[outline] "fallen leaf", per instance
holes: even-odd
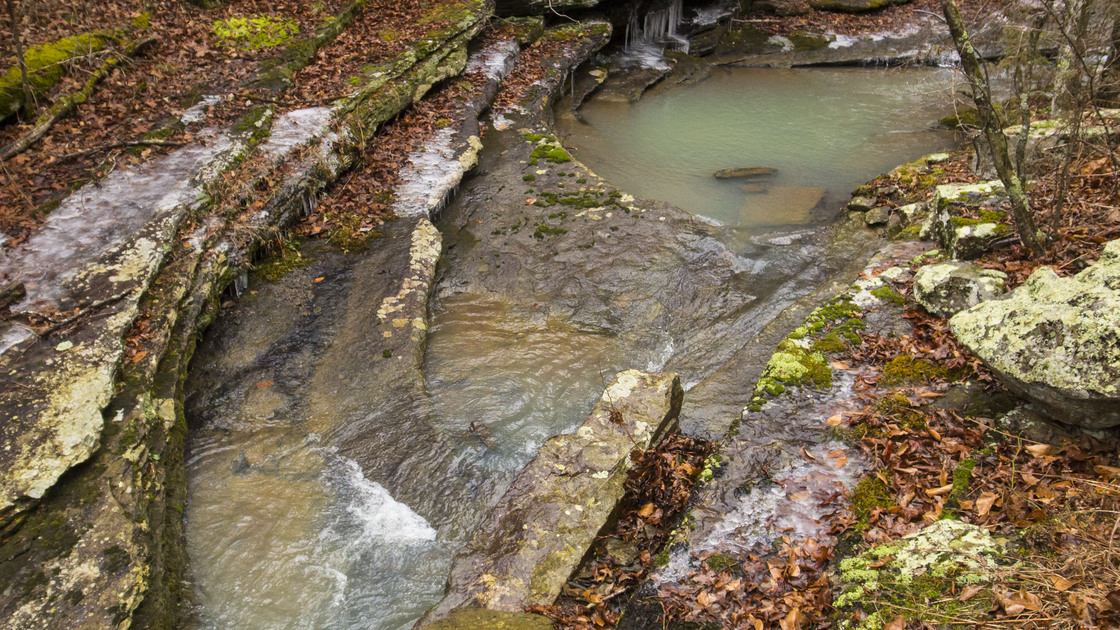
[[[967,601],[973,597],[981,591],[983,587],[979,585],[973,585],[965,586],[958,598],[961,601]]]
[[[952,491],[954,485],[948,484],[935,489],[926,489],[925,492],[927,495],[932,497],[946,494]]]
[[[1051,454],[1053,450],[1053,446],[1046,444],[1034,444],[1024,447],[1033,457],[1040,458]]]
[[[991,492],[985,491],[976,499],[975,503],[977,514],[982,517],[987,515],[997,499],[999,498],[999,495]]]
[[[1063,592],[1067,590],[1078,583],[1077,581],[1070,580],[1058,575],[1053,575],[1050,579],[1056,590]]]

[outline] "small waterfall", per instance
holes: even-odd
[[[681,21],[683,0],[673,0],[667,7],[641,15],[634,14],[627,26],[625,37],[625,48],[627,52],[653,46],[687,53],[689,49],[688,39],[677,34],[677,28]]]

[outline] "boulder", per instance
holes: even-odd
[[[974,184],[950,184],[937,186],[933,198],[929,203],[930,213],[920,232],[921,239],[938,242],[949,257],[959,259],[970,259],[978,257],[988,250],[994,242],[1010,234],[1012,230],[1003,220],[1007,213],[994,209],[1005,202],[1007,198],[1002,183],[996,180]],[[981,219],[973,219],[961,216],[967,210],[979,215]]]
[[[853,196],[847,205],[847,209],[852,212],[866,212],[872,209],[876,204],[874,199],[862,196]]]
[[[885,225],[888,223],[891,215],[890,208],[886,206],[877,206],[866,212],[863,216],[865,223],[870,227]]]
[[[985,269],[972,264],[954,261],[924,266],[915,273],[913,289],[915,300],[929,312],[940,317],[950,317],[981,302],[998,297],[1004,293],[1007,275],[995,270]]]
[[[1049,268],[1040,268],[1021,286],[1002,299],[983,302],[954,316],[950,322],[955,336],[987,364],[1012,391],[1036,403],[1058,420],[1092,429],[1120,426],[1120,239],[1107,244],[1099,262],[1071,278],[1061,278]]]
[[[629,370],[617,374],[588,418],[574,433],[556,436],[547,441],[532,461],[528,463],[453,561],[446,596],[418,622],[418,627],[433,623],[463,609],[476,608],[517,613],[530,604],[551,604],[601,532],[610,525],[624,491],[624,483],[631,466],[630,451],[652,447],[675,428],[684,394],[677,375]]]
[[[714,177],[718,179],[723,179],[742,178],[763,176],[777,174],[777,169],[766,167],[747,167],[743,168],[730,168],[720,170],[714,173]]]

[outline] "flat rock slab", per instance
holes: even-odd
[[[482,608],[494,611],[519,612],[528,604],[552,604],[600,532],[611,523],[624,492],[624,483],[631,466],[630,451],[649,448],[675,427],[684,393],[676,374],[626,370],[615,377],[588,418],[574,433],[555,436],[545,443],[533,460],[525,467],[453,562],[447,595],[419,622],[418,627],[440,620],[461,609]]]

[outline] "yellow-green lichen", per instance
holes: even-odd
[[[286,42],[299,33],[299,27],[293,20],[271,16],[261,16],[257,17],[235,17],[216,21],[212,27],[212,32],[223,44],[243,50],[258,50],[277,46]]]
[[[60,81],[65,74],[67,63],[76,57],[100,51],[109,44],[110,39],[102,34],[91,33],[60,39],[54,42],[31,47],[26,50],[24,56],[30,87],[34,95],[41,95]],[[14,65],[0,78],[0,119],[16,113],[25,106],[24,100],[22,76],[18,66]]]

